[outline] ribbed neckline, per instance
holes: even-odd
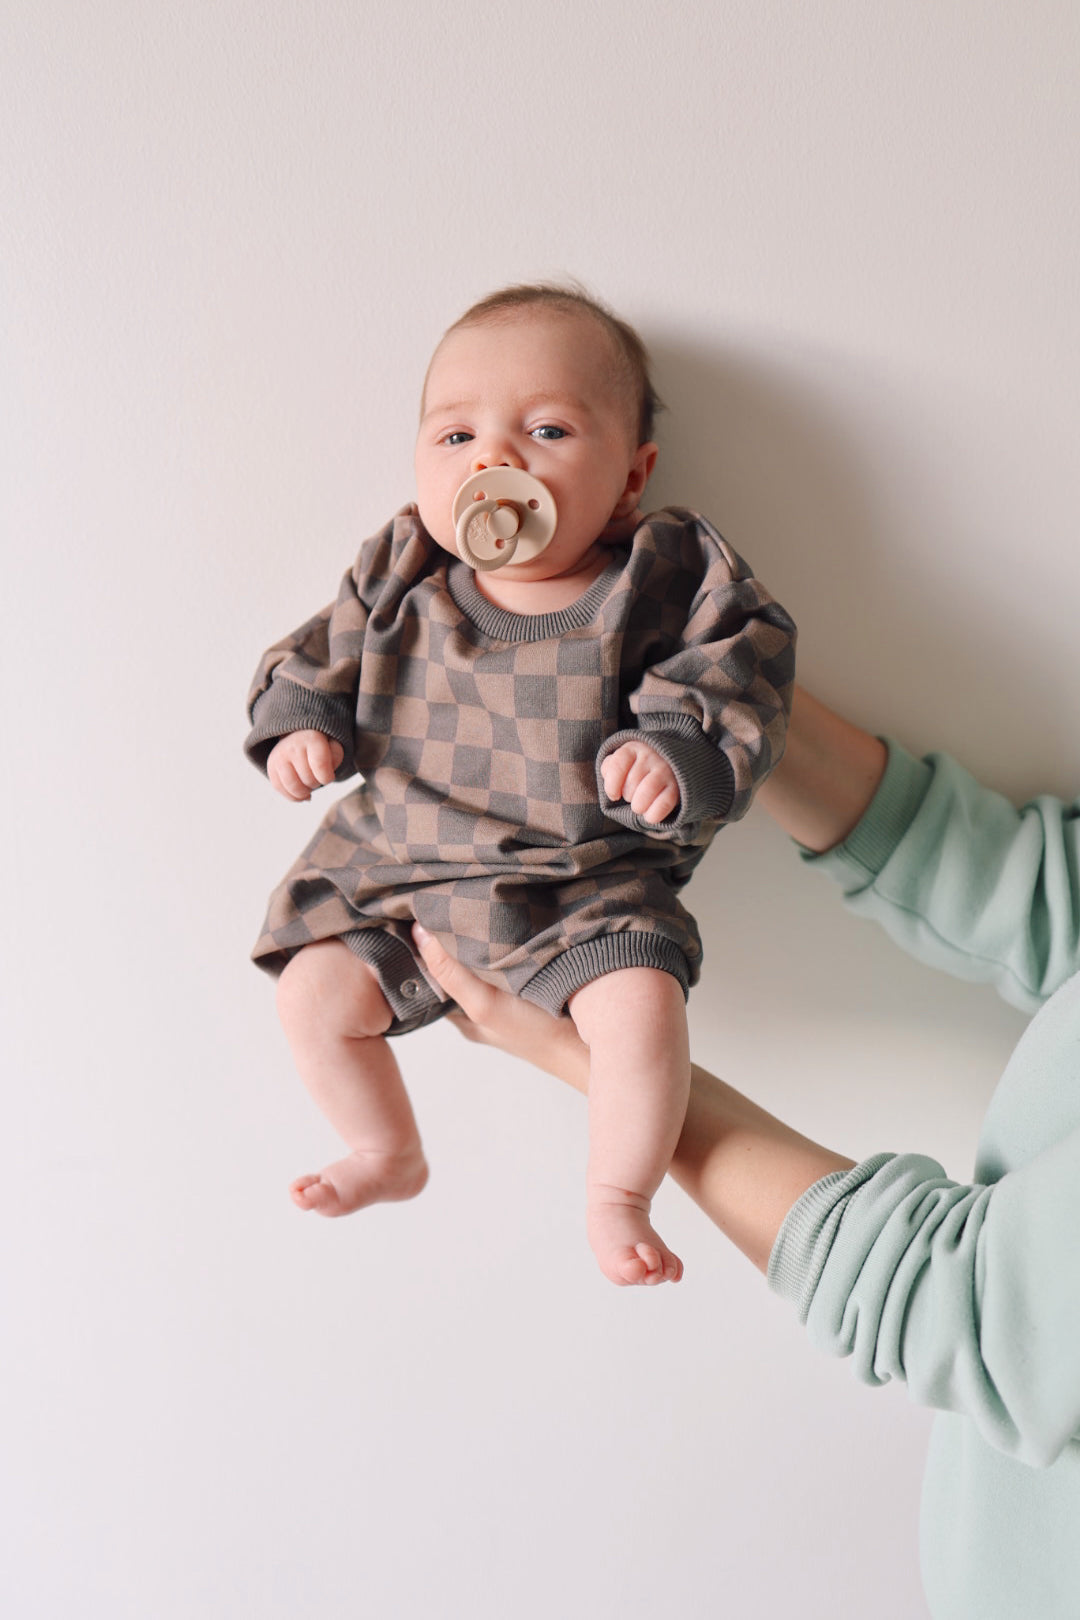
[[[472,569],[459,559],[452,560],[447,570],[448,590],[455,604],[475,628],[492,639],[509,642],[534,642],[557,637],[573,629],[583,628],[591,623],[625,567],[625,557],[617,557],[599,575],[580,598],[565,609],[546,614],[528,615],[513,613],[489,601],[478,589]]]

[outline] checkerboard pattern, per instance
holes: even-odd
[[[794,672],[794,625],[707,520],[678,507],[648,517],[581,599],[562,612],[532,616],[507,614],[479,594],[472,571],[434,546],[410,506],[363,546],[334,603],[265,653],[250,693],[248,754],[261,769],[278,738],[309,726],[339,740],[346,752],[337,778],[363,781],[338,801],[273,895],[254,959],[273,973],[305,943],[380,928],[406,943],[416,918],[471,968],[499,985],[555,1005],[552,965],[565,956],[574,974],[594,977],[612,938],[611,958],[685,964],[685,985],[697,980],[702,949],[695,924],[676,897],[722,823],[745,814],[755,789],[782,754]],[[604,796],[597,761],[621,740],[642,730],[673,763],[683,799],[677,814],[655,829]]]

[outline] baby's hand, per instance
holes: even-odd
[[[622,744],[604,759],[600,768],[605,790],[610,800],[627,800],[633,812],[652,824],[661,822],[679,808],[680,796],[674,772],[663,756],[645,742],[636,740]]]
[[[267,760],[267,773],[272,786],[285,797],[300,802],[310,799],[312,790],[332,782],[345,752],[340,743],[313,729],[289,733],[275,745]]]

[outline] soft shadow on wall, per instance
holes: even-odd
[[[947,748],[1008,793],[1015,786],[1002,777],[1001,724],[1021,727],[1032,703],[1044,707],[1052,655],[1024,641],[1022,660],[1000,657],[1020,636],[1006,594],[979,590],[961,546],[954,551],[905,530],[912,507],[932,501],[937,469],[932,430],[911,394],[882,389],[870,369],[828,356],[700,348],[656,338],[650,343],[657,386],[667,407],[658,426],[662,454],[646,505],[673,503],[702,509],[791,611],[800,625],[799,678],[813,691],[871,729],[893,734],[917,752]],[[765,979],[782,986],[785,1006],[803,1025],[909,1031],[932,1024],[943,1049],[967,1049],[975,1008],[994,1049],[1015,1039],[1018,1017],[987,990],[958,984],[901,956],[880,930],[844,915],[830,884],[802,869],[783,835],[755,808],[743,825],[723,833],[697,873],[687,899],[702,928],[706,957],[704,989],[714,974],[716,994],[692,997],[692,1016],[707,1051],[722,1032],[733,1005],[757,1006]],[[1070,729],[1064,703],[1046,715],[1027,792],[1044,785],[1038,773]]]
[[[795,615],[800,628],[799,679],[870,728],[893,733],[919,752],[938,747],[952,751],[987,781],[1018,801],[1040,791],[1075,793],[1076,755],[1075,703],[1068,671],[1076,665],[1075,639],[1062,613],[1054,589],[1054,540],[1021,534],[995,510],[993,458],[1012,427],[985,408],[988,445],[980,444],[977,426],[966,445],[955,443],[957,402],[939,404],[929,383],[890,373],[874,362],[771,341],[755,346],[702,347],[660,335],[650,339],[658,388],[667,407],[659,423],[661,457],[648,498],[653,507],[670,501],[702,509]]]

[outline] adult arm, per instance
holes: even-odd
[[[1080,1215],[1080,1130],[1073,1130],[1015,1170],[988,1186],[952,1182],[934,1160],[916,1155],[882,1155],[817,1182],[789,1211],[771,1255],[770,1287],[794,1304],[817,1346],[833,1354],[853,1357],[856,1375],[869,1385],[902,1379],[916,1403],[966,1415],[994,1448],[1037,1466],[1047,1466],[1080,1437],[1080,1269],[1076,1264],[1074,1234]]]
[[[888,754],[885,743],[828,708],[799,685],[795,686],[784,758],[759,789],[758,802],[787,833],[808,851],[821,853],[842,842],[854,828],[870,804],[885,772]]]
[[[795,1202],[825,1175],[853,1168],[853,1161],[808,1139],[699,1066],[693,1064],[691,1095],[683,1128],[670,1169],[671,1176],[718,1227],[763,1272],[784,1219]],[[588,1090],[589,1056],[570,1018],[555,1019],[537,1006],[487,985],[451,957],[434,937],[417,927],[413,934],[429,972],[461,1010],[450,1017],[468,1038],[500,1048],[545,1070],[585,1094]]]
[[[769,1278],[770,1286],[794,1305],[819,1349],[852,1358],[855,1374],[868,1385],[904,1380],[917,1403],[968,1415],[994,1447],[1035,1465],[1049,1465],[1080,1433],[1080,1271],[1074,1260],[1073,1235],[1080,1220],[1080,1131],[1072,1133],[990,1187],[953,1182],[935,1160],[919,1155],[878,1154],[858,1164],[802,1135],[699,1066],[693,1065],[690,1103],[669,1173],[719,1229]],[[571,1023],[483,983],[453,960],[431,936],[416,932],[417,943],[429,971],[462,1010],[450,1016],[466,1035],[538,1065],[583,1093],[588,1087],[588,1056]]]
[[[840,884],[851,911],[879,922],[904,950],[958,977],[993,983],[1005,999],[1031,1012],[1080,969],[1080,804],[1042,795],[1019,808],[978,782],[950,757],[935,753],[919,761],[895,744],[883,745],[800,690],[796,692],[785,758],[760,791],[760,803],[803,847],[806,860]]]

